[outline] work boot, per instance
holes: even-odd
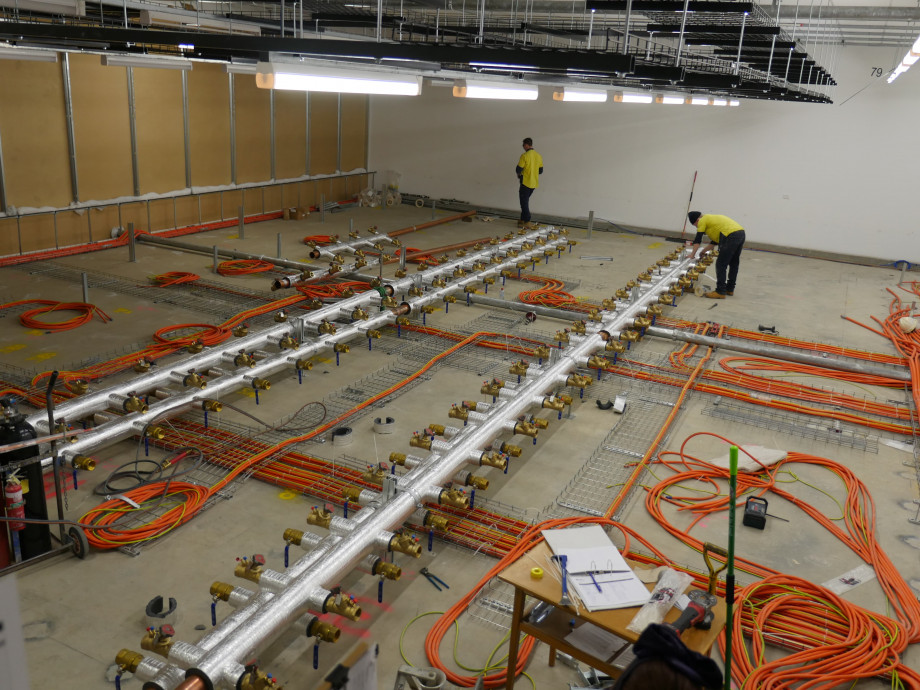
[[[731,296],[733,296],[734,293],[733,290],[730,290],[726,292],[726,295]]]
[[[705,298],[718,299],[725,299],[726,295],[716,291],[712,291],[704,294]]]
[[[520,219],[517,223],[517,227],[519,228],[523,228],[525,225],[525,221],[521,220]]]

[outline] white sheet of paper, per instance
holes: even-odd
[[[600,573],[593,576],[581,574],[569,576],[568,581],[569,585],[575,592],[589,611],[605,610],[638,606],[647,602],[650,595],[648,588],[630,571],[629,573]]]
[[[577,527],[542,531],[543,536],[555,555],[567,555],[567,571],[571,573],[594,572],[632,572],[616,547],[599,524],[583,527]]]

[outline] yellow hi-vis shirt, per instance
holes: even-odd
[[[729,235],[736,231],[745,229],[741,225],[727,216],[715,214],[705,214],[700,216],[697,225],[698,232],[705,233],[713,243],[718,244],[721,235]]]
[[[538,186],[539,172],[543,165],[542,157],[535,149],[530,149],[521,154],[517,167],[522,168],[522,184],[527,187],[535,190]]]

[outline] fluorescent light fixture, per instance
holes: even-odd
[[[659,104],[677,105],[678,104],[682,105],[685,104],[687,99],[683,96],[670,95],[666,94],[660,94],[655,97],[655,102]]]
[[[690,97],[690,105],[709,105],[711,100],[707,97],[695,96]]]
[[[190,71],[192,68],[192,62],[186,59],[180,58],[158,57],[149,57],[141,55],[103,55],[101,59],[101,64],[105,66],[170,69],[185,71]]]
[[[290,90],[366,94],[399,95],[417,96],[421,93],[422,76],[362,68],[354,69],[340,67],[318,66],[308,63],[259,62],[256,71],[256,84],[258,88]]]
[[[456,80],[453,87],[453,96],[463,98],[495,99],[510,100],[537,100],[539,93],[538,87],[534,85],[515,83],[511,82]]]
[[[729,99],[728,105],[731,107],[736,107],[740,106],[740,100],[735,99],[731,99],[730,101]]]
[[[606,102],[607,98],[607,91],[599,89],[588,89],[568,87],[554,89],[553,95],[553,99],[557,101],[576,102]]]
[[[25,61],[54,62],[58,62],[58,53],[54,51],[38,49],[26,48],[7,46],[0,46],[0,59]]]
[[[624,103],[653,103],[653,96],[650,94],[632,93],[624,92],[616,92],[614,95],[614,101]]]
[[[727,106],[728,104],[728,100],[724,98],[713,98],[711,104],[711,105],[716,106]]]
[[[920,36],[915,41],[912,47],[888,78],[887,82],[892,83],[901,74],[907,71],[920,57]]]
[[[14,8],[18,11],[34,11],[57,15],[80,16],[85,16],[85,2],[81,0],[9,0],[1,4],[5,7]]]

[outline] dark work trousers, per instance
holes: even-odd
[[[529,200],[535,189],[528,187],[521,182],[519,189],[519,195],[521,211],[521,215],[520,220],[524,222],[529,222],[531,219],[531,215],[529,207]]]
[[[718,244],[719,252],[716,262],[717,286],[716,291],[722,295],[734,291],[740,263],[740,257],[745,240],[745,230],[738,230],[728,235],[721,235]]]

